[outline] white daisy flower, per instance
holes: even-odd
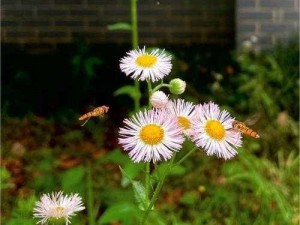
[[[219,106],[211,102],[207,104],[195,106],[196,114],[194,119],[192,123],[192,127],[193,133],[192,138],[196,145],[202,148],[206,151],[208,155],[216,155],[221,158],[228,159],[234,157],[237,153],[236,148],[241,146],[242,142],[240,132],[236,131],[232,129],[232,124],[234,120],[226,110],[220,111]]]
[[[151,105],[155,108],[164,108],[168,102],[169,101],[168,97],[164,92],[160,91],[156,91],[151,95],[150,100]]]
[[[195,110],[194,112],[195,106],[190,102],[186,102],[185,100],[181,99],[176,99],[178,100],[169,101],[166,107],[166,110],[168,113],[177,117],[178,125],[184,129],[183,131],[185,135],[189,136],[190,135],[191,127],[191,121],[194,115],[195,115]]]
[[[145,47],[142,49],[132,50],[127,53],[127,56],[123,57],[120,61],[120,68],[127,76],[131,76],[133,79],[137,79],[143,81],[149,78],[153,82],[157,81],[162,79],[170,73],[172,68],[171,60],[171,56],[164,53],[164,50],[156,49],[150,52],[152,53],[147,53]]]
[[[50,194],[43,194],[40,200],[36,204],[35,208],[33,210],[33,214],[35,218],[42,219],[36,223],[46,224],[49,220],[60,221],[65,221],[65,224],[67,225],[72,222],[70,222],[70,217],[75,215],[76,212],[80,211],[85,209],[84,205],[83,205],[81,197],[77,194],[66,195],[64,196],[62,191],[58,192]]]
[[[125,151],[129,151],[129,155],[134,162],[138,162],[143,161],[147,162],[152,161],[154,162],[162,160],[167,160],[171,158],[174,152],[181,149],[184,138],[181,133],[182,133],[182,128],[179,127],[175,118],[167,115],[165,111],[161,110],[153,110],[139,112],[131,118],[124,120],[125,127],[119,129],[119,143],[121,144]]]

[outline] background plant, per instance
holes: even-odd
[[[215,100],[235,115],[239,115],[238,119],[244,120],[254,112],[260,112],[261,119],[253,126],[262,136],[259,142],[254,142],[250,139],[244,139],[244,147],[240,151],[239,157],[225,164],[218,159],[205,157],[201,152],[196,152],[196,157],[190,158],[172,172],[162,192],[162,197],[157,204],[158,212],[149,215],[149,223],[160,224],[297,224],[299,220],[299,182],[298,178],[299,158],[298,149],[299,129],[298,125],[299,93],[298,60],[299,52],[298,41],[294,41],[287,45],[280,45],[268,51],[257,54],[250,52],[239,52],[231,56],[225,51],[220,53],[212,49],[196,48],[185,51],[179,48],[171,48],[176,59],[172,76],[179,76],[189,83],[185,98],[197,101]],[[137,179],[144,166],[133,165],[128,156],[123,154],[116,145],[115,134],[116,128],[108,131],[107,126],[113,124],[108,120],[119,121],[111,117],[104,121],[90,121],[84,130],[75,122],[70,125],[70,121],[77,120],[78,110],[62,121],[68,121],[68,124],[30,114],[23,118],[10,118],[14,115],[24,116],[28,109],[23,107],[24,101],[32,98],[33,112],[47,102],[34,97],[28,90],[27,84],[34,80],[38,85],[38,89],[54,90],[58,84],[62,84],[64,91],[69,80],[65,75],[73,69],[64,67],[63,63],[70,65],[70,56],[67,63],[62,59],[58,67],[63,71],[53,71],[53,65],[44,66],[45,70],[39,70],[37,74],[20,62],[12,61],[20,70],[13,79],[4,78],[9,81],[4,87],[3,100],[12,99],[9,109],[2,116],[2,164],[6,169],[1,179],[2,197],[1,217],[4,224],[33,224],[32,209],[34,201],[40,193],[62,188],[68,192],[77,191],[86,199],[86,183],[82,182],[86,173],[84,166],[88,157],[94,159],[92,176],[94,188],[98,192],[94,196],[94,208],[96,224],[112,224],[118,222],[122,224],[135,224],[139,216],[128,176],[132,179]],[[87,212],[71,220],[75,224],[87,224]],[[120,109],[117,114],[122,116],[129,111]],[[119,165],[126,171],[127,176],[120,174]],[[38,75],[51,73],[48,80]],[[92,98],[106,98],[102,92]],[[34,58],[34,68],[41,62]],[[60,105],[67,105],[66,98]],[[104,66],[108,59],[98,66]],[[52,111],[47,108],[45,115]],[[66,116],[58,113],[58,118]],[[117,67],[112,63],[108,67]],[[188,143],[185,149],[191,148]],[[26,66],[31,65],[25,60]]]

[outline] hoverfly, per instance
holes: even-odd
[[[233,121],[232,125],[233,129],[247,135],[252,137],[255,138],[260,138],[259,134],[255,131],[246,126],[246,124],[242,122],[236,120],[234,121]]]
[[[87,120],[80,126],[84,126],[88,121],[91,117],[102,116],[106,113],[108,112],[109,108],[109,107],[104,105],[99,107],[98,107],[91,111],[86,113],[79,117],[79,120]]]
[[[239,122],[241,121],[234,120],[232,124],[233,129],[242,133],[246,135],[250,136],[254,138],[260,138],[260,135],[255,131],[248,127],[246,124],[253,124],[258,120],[259,114],[257,114],[252,117],[248,119],[244,122]]]

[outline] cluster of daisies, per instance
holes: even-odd
[[[172,100],[163,92],[159,90],[162,87],[168,87],[171,94],[180,95],[185,91],[186,83],[180,79],[173,79],[167,84],[160,83],[151,92],[150,101],[151,109],[138,112],[130,118],[124,120],[124,126],[120,128],[118,141],[134,162],[155,162],[172,158],[173,154],[181,149],[185,139],[189,139],[194,142],[196,146],[202,149],[209,155],[215,155],[220,158],[229,159],[237,154],[236,148],[242,145],[241,133],[232,129],[232,124],[234,120],[227,111],[221,110],[216,104],[211,102],[203,104],[194,104],[183,99]],[[125,57],[121,59],[120,66],[121,70],[128,76],[134,79],[154,83],[161,80],[171,72],[172,67],[171,60],[171,56],[158,49],[154,50],[149,53],[144,49],[133,50],[127,53]],[[33,212],[34,217],[40,219],[37,223],[44,224],[52,223],[69,225],[70,221],[70,217],[75,215],[75,213],[85,209],[81,198],[78,194],[64,195],[62,191],[54,193],[42,195],[41,199],[37,202]]]
[[[209,155],[215,155],[221,158],[229,159],[237,154],[236,148],[242,146],[241,133],[232,129],[232,124],[234,120],[225,110],[221,110],[217,105],[211,102],[203,104],[195,105],[182,99],[168,101],[164,108],[154,108],[150,110],[141,111],[129,118],[124,120],[124,127],[120,128],[119,133],[119,142],[134,162],[147,162],[151,161],[155,162],[163,160],[167,160],[171,158],[174,152],[179,151],[182,147],[185,138],[192,140],[196,146],[204,150]]]
[[[171,159],[173,153],[181,149],[184,141],[187,138],[193,141],[197,147],[201,148],[209,155],[215,155],[220,158],[229,159],[233,157],[237,154],[236,148],[241,146],[242,142],[240,132],[233,129],[232,124],[234,120],[227,111],[219,109],[219,106],[212,102],[201,104],[194,104],[183,99],[170,100],[168,96],[162,91],[154,89],[155,90],[150,97],[151,109],[138,112],[130,118],[124,120],[124,126],[120,128],[118,141],[123,148],[134,162],[154,162]],[[171,56],[157,49],[148,53],[144,47],[143,49],[133,50],[120,60],[120,68],[127,76],[141,81],[154,82],[161,80],[171,72],[172,67],[171,60]],[[186,87],[185,82],[180,79],[174,79],[167,84],[160,84],[156,87],[168,87],[170,92],[178,95],[183,93]]]

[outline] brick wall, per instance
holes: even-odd
[[[278,41],[287,41],[291,37],[299,37],[299,0],[237,0],[236,12],[236,23],[237,45],[239,45],[249,38],[250,36],[254,35],[258,37],[258,43],[260,47],[267,47],[274,44]]]
[[[115,32],[107,30],[107,25],[117,22],[129,22],[130,18],[130,0],[2,0],[1,14],[2,36],[2,43],[33,44],[40,44],[45,43],[49,44],[70,43],[74,42],[77,37],[81,36],[93,43],[130,43],[130,36],[129,32],[121,31]],[[233,46],[235,41],[234,38],[234,0],[183,0],[179,1],[173,0],[138,0],[138,8],[140,44],[157,44],[161,43],[176,44],[217,44]]]

